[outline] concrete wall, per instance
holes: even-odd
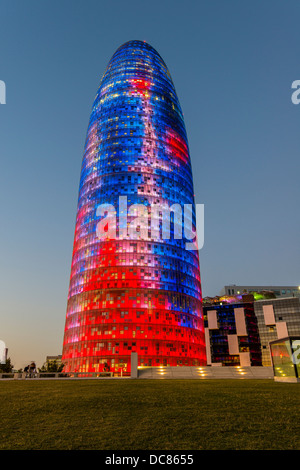
[[[184,366],[186,367],[156,367],[138,368],[138,378],[141,379],[273,379],[273,367],[212,367],[190,367]]]

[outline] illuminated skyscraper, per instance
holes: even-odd
[[[145,227],[136,226],[136,237],[126,232],[134,218],[130,212],[126,222],[124,205],[141,204],[150,213],[152,208],[189,204],[193,207],[191,220],[195,231],[195,212],[192,174],[187,139],[182,112],[170,74],[163,60],[151,46],[142,41],[130,41],[121,46],[114,54],[101,81],[93,106],[88,129],[82,166],[68,300],[62,360],[66,371],[99,372],[107,365],[114,371],[130,371],[130,352],[138,352],[139,365],[149,366],[166,365],[203,365],[206,360],[198,250],[186,250],[185,238],[177,238],[175,214],[171,224],[171,238],[165,239],[154,237],[150,224]],[[98,209],[104,203],[116,209],[116,237],[99,238],[98,225],[102,219]],[[161,229],[162,219],[159,211],[159,223]]]

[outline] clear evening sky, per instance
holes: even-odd
[[[300,41],[300,1],[264,0],[241,1],[207,0],[96,1],[92,0],[27,1],[1,0],[0,5],[0,80],[6,81],[7,105],[0,105],[1,206],[0,339],[5,341],[14,365],[21,368],[33,359],[41,366],[47,355],[61,354],[81,163],[90,110],[102,75],[112,55],[121,44],[133,39],[145,40],[159,52],[170,70],[185,117],[194,177],[196,202],[205,204],[205,243],[200,255],[203,295],[217,295],[225,284],[299,285],[299,170],[300,142],[299,137],[300,107],[291,103],[291,82],[300,79],[299,45]]]

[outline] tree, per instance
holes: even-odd
[[[56,360],[52,360],[54,361],[48,361],[40,368],[39,369],[40,372],[62,372],[64,365],[65,364],[58,364]]]
[[[7,358],[5,364],[0,364],[0,373],[11,373],[13,369],[13,364],[12,366],[11,359],[9,358]]]

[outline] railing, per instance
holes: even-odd
[[[0,379],[33,379],[37,378],[39,379],[46,378],[44,379],[64,378],[68,379],[69,378],[98,378],[117,377],[121,377],[125,375],[116,373],[118,372],[114,372],[108,371],[110,372],[70,372],[66,373],[62,372],[47,372],[29,373],[21,372],[23,373],[18,372],[12,373],[0,373]]]
[[[14,378],[14,375],[16,374],[12,373],[1,373],[0,376],[1,379],[7,379]]]

